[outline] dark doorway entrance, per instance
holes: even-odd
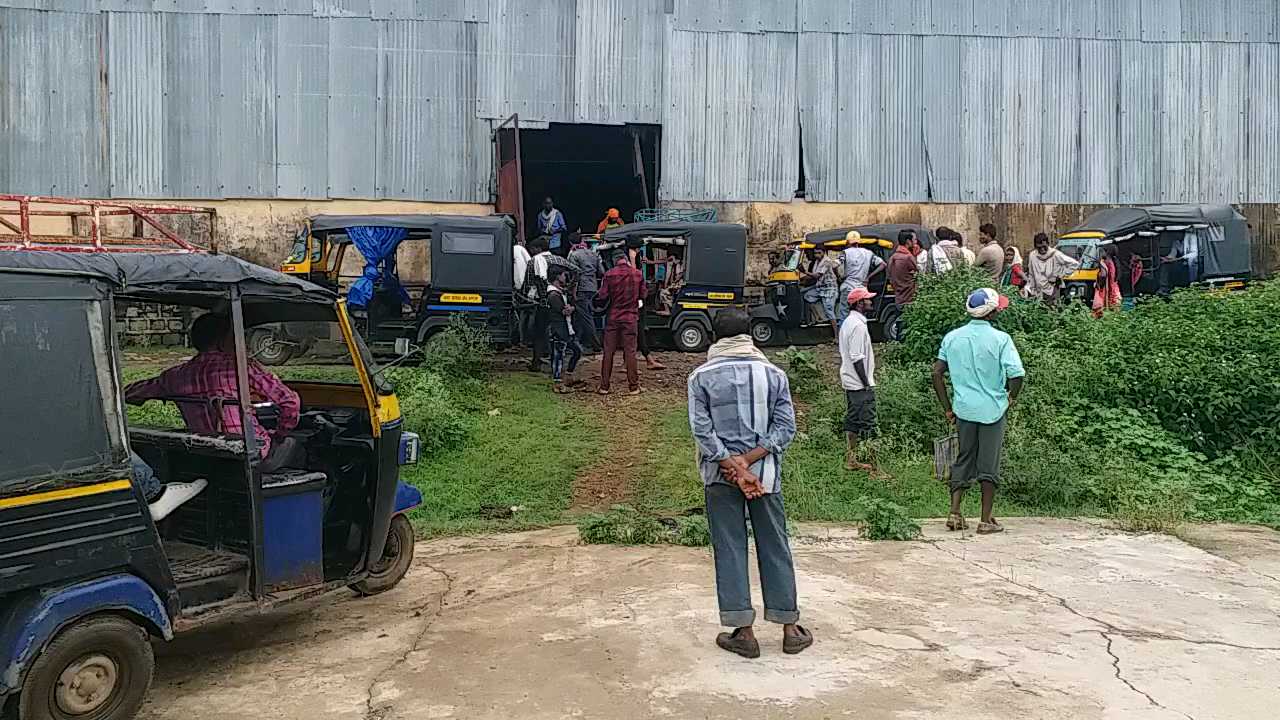
[[[638,209],[656,207],[660,125],[628,125],[618,126],[551,123],[547,130],[520,129],[520,146],[526,235],[532,236],[537,230],[536,216],[545,197],[550,196],[563,213],[570,232],[580,228],[583,233],[594,233],[609,207],[619,208],[625,221],[632,222]]]

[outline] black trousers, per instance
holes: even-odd
[[[548,340],[547,333],[549,322],[549,308],[540,305],[533,309],[529,340],[532,350],[531,364],[535,369],[541,366],[542,358],[548,355]]]

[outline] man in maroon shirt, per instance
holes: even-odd
[[[898,237],[898,246],[888,262],[888,277],[894,291],[896,304],[901,307],[911,303],[916,296],[918,271],[917,256],[920,251],[920,244],[915,232],[911,230],[901,230]]]
[[[621,347],[629,385],[629,395],[640,394],[637,363],[635,355],[639,328],[639,303],[645,292],[645,282],[642,274],[631,265],[629,259],[624,255],[617,259],[613,267],[605,273],[595,303],[608,309],[604,336],[600,386],[598,392],[603,395],[609,395],[614,353]]]

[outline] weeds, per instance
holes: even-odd
[[[451,316],[448,327],[430,337],[423,350],[422,367],[451,379],[465,378],[482,379],[488,376],[493,350],[487,328],[469,324],[460,312]]]
[[[872,498],[860,500],[856,513],[863,530],[863,537],[872,540],[906,541],[917,539],[921,533],[921,527],[910,516],[902,506],[887,500]]]

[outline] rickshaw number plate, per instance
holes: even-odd
[[[735,296],[734,293],[718,292],[709,292],[706,297],[710,300],[733,300]]]
[[[441,302],[466,303],[479,303],[483,300],[479,294],[445,293],[441,295]]]

